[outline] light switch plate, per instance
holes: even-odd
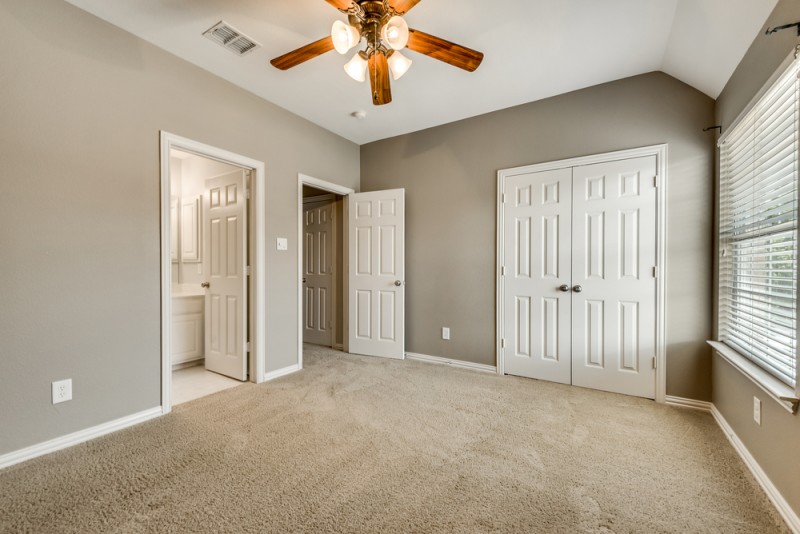
[[[450,328],[448,327],[442,327],[442,339],[445,340],[450,340]]]
[[[277,238],[277,250],[282,251],[287,251],[288,249],[288,239],[286,238],[279,238],[281,237]]]

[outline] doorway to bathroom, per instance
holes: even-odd
[[[166,414],[172,406],[236,386],[248,381],[259,382],[263,374],[263,328],[255,319],[264,306],[263,291],[257,290],[264,287],[263,210],[264,164],[259,162],[162,132],[162,409]]]

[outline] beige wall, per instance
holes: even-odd
[[[798,445],[800,441],[800,415],[792,415],[765,394],[752,382],[724,360],[715,356],[713,360],[712,386],[713,390],[713,402],[759,464],[796,513],[800,515],[800,461],[798,457]],[[722,124],[724,132],[742,111],[800,41],[795,30],[789,29],[770,36],[760,32],[718,99],[716,109],[718,124]],[[781,0],[769,18],[764,28],[800,20],[800,3],[795,0]],[[762,425],[758,427],[753,420],[753,396],[762,399]]]
[[[0,18],[4,36],[0,57],[0,152],[3,176],[0,185],[0,270],[3,280],[0,322],[0,454],[160,405],[159,129],[267,162],[267,298],[266,333],[267,371],[283,368],[297,362],[297,329],[297,176],[299,172],[356,188],[359,182],[359,147],[171,55],[60,0],[2,0]],[[75,400],[54,406],[50,402],[50,381],[72,377]],[[289,238],[289,252],[277,252],[274,243],[277,236]]]
[[[711,303],[713,135],[701,132],[714,121],[712,99],[663,73],[652,73],[607,84],[363,146],[361,154],[361,184],[364,191],[406,187],[407,351],[495,365],[495,322],[496,174],[499,169],[661,143],[669,143],[668,249],[667,394],[703,400],[710,400],[710,356],[704,343],[710,334]],[[451,341],[440,340],[441,326],[451,327]]]

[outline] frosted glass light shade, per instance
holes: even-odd
[[[393,80],[397,80],[406,73],[412,64],[412,60],[402,55],[399,51],[395,51],[388,57],[388,64],[393,76]]]
[[[392,16],[381,30],[381,39],[394,50],[400,50],[407,45],[409,37],[409,29],[407,24],[403,18],[399,16]]]
[[[331,32],[331,37],[333,41],[334,47],[338,53],[345,54],[359,42],[361,36],[357,28],[349,25],[340,20],[336,20],[333,24]]]
[[[366,72],[368,65],[368,61],[362,56],[361,51],[353,56],[354,57],[343,66],[345,71],[354,81],[363,82],[366,80]]]

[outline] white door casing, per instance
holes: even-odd
[[[235,171],[222,176],[206,180],[203,212],[204,226],[204,271],[208,285],[206,289],[205,326],[205,365],[206,369],[240,380],[247,380],[247,354],[246,350],[247,322],[247,241],[245,171]]]
[[[391,190],[352,194],[347,196],[348,246],[348,319],[347,336],[351,353],[404,359],[404,293],[405,276],[404,253],[405,236],[404,221],[404,189]]]
[[[308,204],[304,205],[303,253],[303,338],[305,342],[322,345],[331,346],[333,342],[332,336],[333,320],[332,312],[334,267],[332,250],[335,203],[329,202]]]
[[[656,156],[650,156],[577,167],[573,169],[572,312],[573,341],[572,346],[572,381],[574,385],[650,398],[655,398],[656,318],[656,183]]]
[[[509,178],[505,186],[504,270],[505,292],[504,307],[505,371],[511,374],[569,384],[571,379],[570,343],[571,339],[571,295],[569,291],[571,263],[570,238],[572,218],[572,170],[568,168],[520,175]]]

